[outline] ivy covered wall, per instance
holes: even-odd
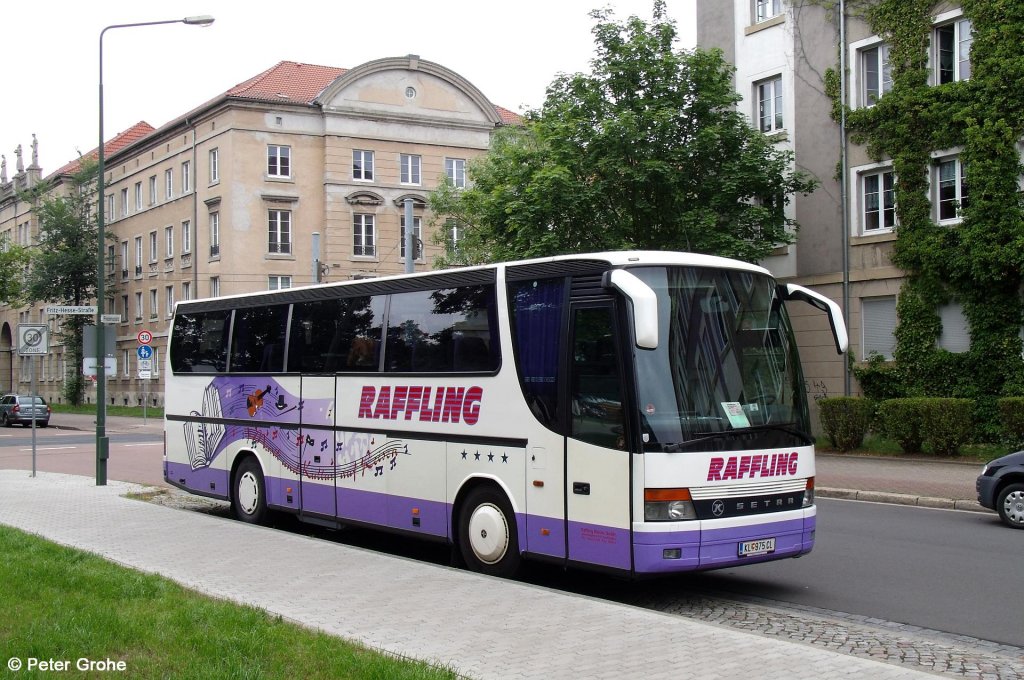
[[[1021,141],[1024,134],[1024,0],[962,0],[963,14],[973,23],[969,78],[936,86],[930,76],[935,67],[929,58],[936,14],[952,5],[931,0],[849,0],[847,13],[862,19],[888,44],[893,85],[871,108],[846,109],[850,142],[863,145],[875,160],[891,159],[895,177],[896,239],[892,259],[907,275],[897,303],[895,364],[885,369],[887,390],[907,395],[968,397],[976,400],[982,436],[994,434],[997,397],[1024,395],[1021,329],[1024,318],[1024,208],[1021,190]],[[959,224],[936,223],[933,155],[937,150],[959,153],[969,197],[961,206]],[[957,355],[936,347],[942,329],[938,308],[953,301],[961,304],[970,327],[970,351]],[[826,78],[837,121],[842,105],[836,70]],[[864,387],[879,376],[867,374],[881,369],[878,364],[856,372]]]

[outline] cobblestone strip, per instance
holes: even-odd
[[[723,594],[676,599],[668,603],[652,594],[632,599],[620,591],[619,600],[625,603],[688,618],[818,646],[834,651],[907,666],[945,676],[974,680],[1024,680],[1024,649],[880,620],[805,607],[790,607],[751,601],[740,601]]]

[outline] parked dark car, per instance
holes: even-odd
[[[8,394],[0,398],[0,424],[6,427],[19,423],[26,427],[31,427],[33,416],[37,427],[48,427],[51,409],[42,397],[24,395]]]
[[[996,510],[1004,523],[1013,528],[1024,529],[1024,451],[1019,451],[994,460],[986,464],[981,475],[977,478],[976,485],[979,503],[984,507]]]

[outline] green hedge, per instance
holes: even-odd
[[[874,409],[871,401],[863,398],[855,397],[835,397],[818,400],[822,427],[833,448],[842,452],[853,450],[861,446],[872,419]]]
[[[883,401],[878,405],[878,419],[883,435],[897,442],[905,454],[921,454],[925,436],[922,428],[924,420],[925,404],[927,400],[920,398],[897,398]]]
[[[974,428],[974,401],[969,399],[939,398],[924,399],[923,428],[925,440],[936,455],[954,456],[958,454],[962,445],[970,442]]]
[[[1024,443],[1024,397],[1009,397],[998,399],[997,406],[1003,431],[1008,443],[1015,448],[1020,448]]]

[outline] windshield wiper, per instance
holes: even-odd
[[[796,428],[780,424],[765,424],[713,433],[703,432],[696,438],[682,442],[668,443],[661,444],[662,451],[670,453],[700,448],[700,444],[711,441],[732,438],[742,438],[746,435],[752,435],[758,432],[773,431],[785,433],[798,438],[803,445],[810,445],[814,443],[813,437],[807,433]]]

